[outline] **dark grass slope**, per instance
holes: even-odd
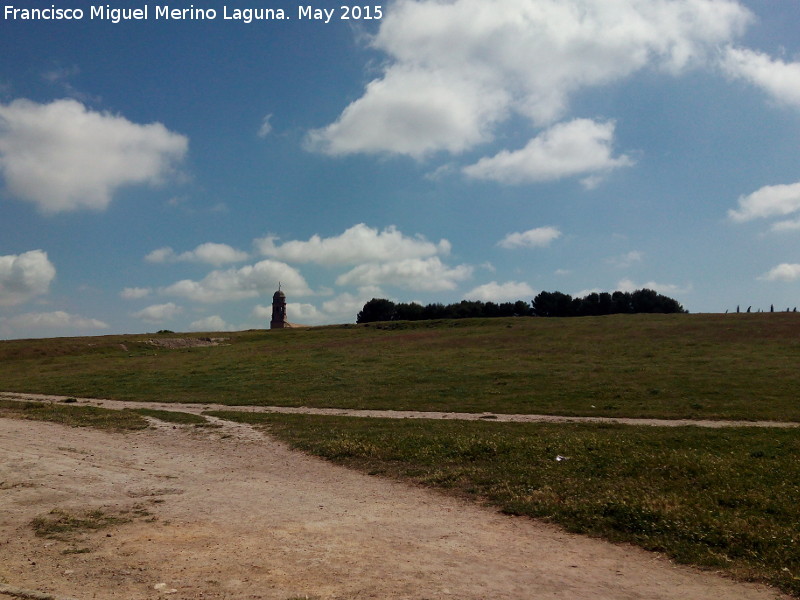
[[[146,342],[157,335],[0,341],[0,388],[7,390],[150,401],[391,409],[643,417],[800,420],[800,315],[791,313],[725,315],[622,315],[576,318],[520,318],[390,323],[227,334],[227,343],[212,347],[167,349]]]

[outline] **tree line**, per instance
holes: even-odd
[[[596,316],[614,314],[655,313],[688,313],[678,301],[648,289],[641,289],[633,292],[591,293],[583,297],[575,297],[559,292],[541,292],[530,303],[522,301],[500,303],[466,300],[451,304],[432,303],[424,306],[417,303],[396,303],[380,297],[367,301],[357,316],[357,323],[383,321],[416,320],[531,316],[550,317]]]

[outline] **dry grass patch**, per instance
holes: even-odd
[[[9,400],[0,400],[0,417],[53,422],[76,427],[90,427],[120,431],[140,430],[148,427],[147,420],[132,411],[126,410],[114,410],[90,406],[78,406],[70,403],[62,404],[43,402],[24,402]]]

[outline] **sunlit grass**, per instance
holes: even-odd
[[[626,315],[563,319],[521,318],[377,324],[228,334],[226,345],[168,350],[147,343],[148,336],[115,336],[0,342],[0,381],[6,390],[152,401],[385,409],[680,418],[800,420],[800,368],[800,314],[775,313],[742,315]]]

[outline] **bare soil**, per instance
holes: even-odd
[[[136,433],[114,433],[28,421],[0,418],[0,597],[40,597],[88,599],[286,599],[306,596],[319,599],[512,600],[540,598],[610,600],[644,599],[763,600],[785,597],[766,587],[732,582],[715,574],[675,565],[658,555],[567,533],[549,524],[508,516],[431,491],[357,473],[296,452],[247,425],[216,421],[217,428],[198,428],[162,424]],[[106,529],[73,532],[61,540],[36,537],[30,522],[55,508],[77,515],[96,508],[108,514],[133,515],[132,520]]]

